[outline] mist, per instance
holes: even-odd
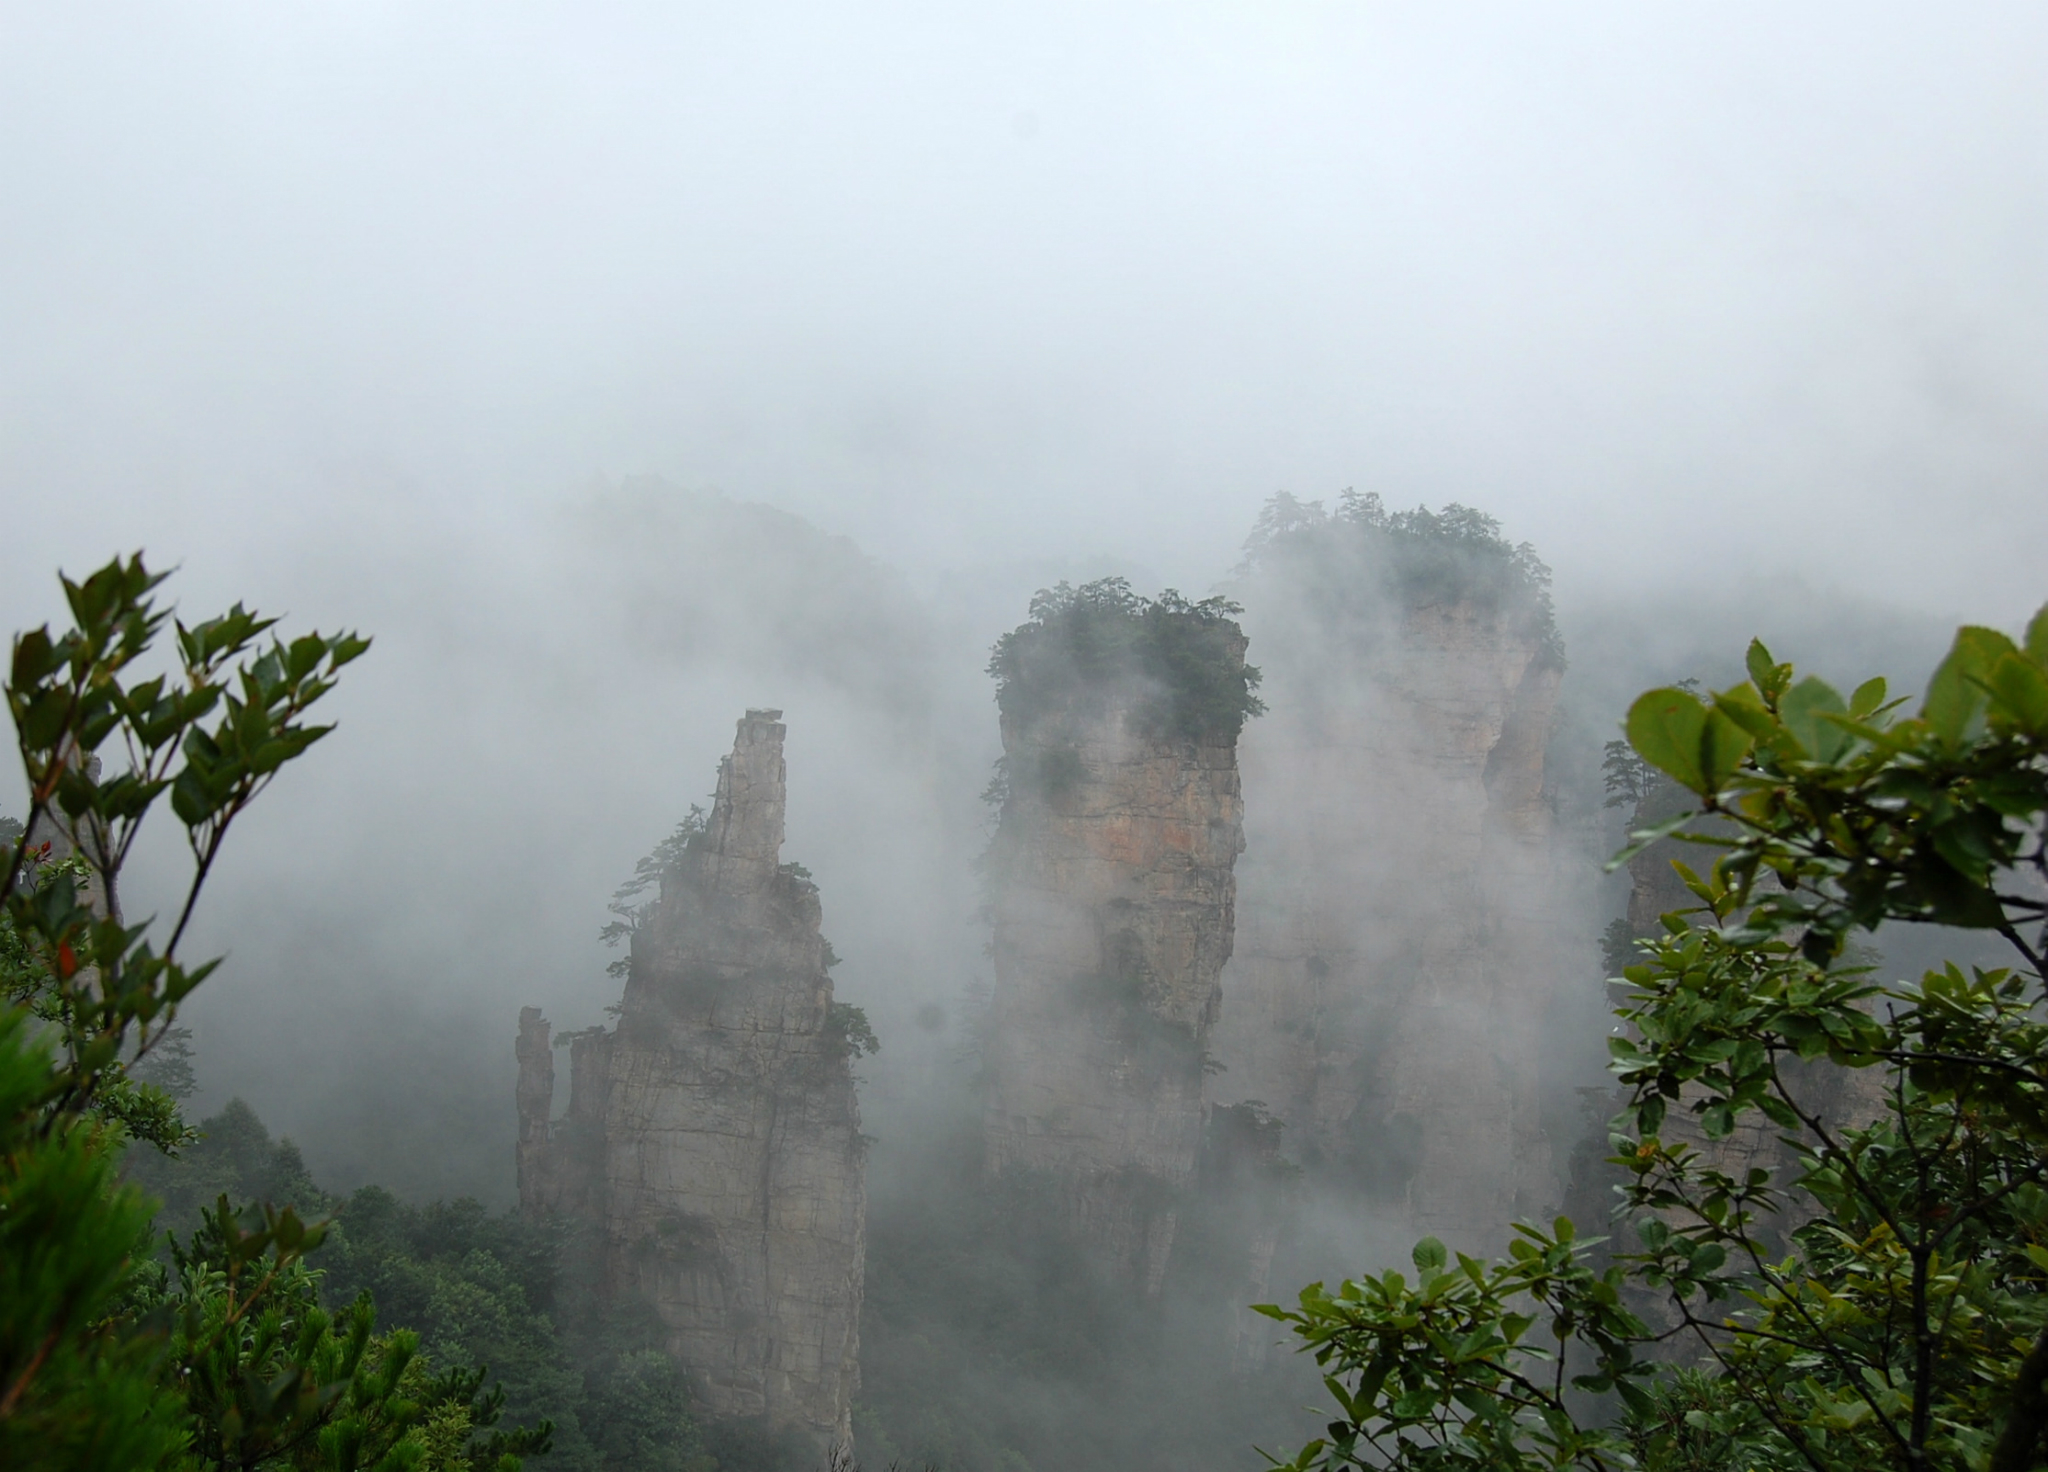
[[[55,578],[142,546],[190,618],[241,599],[298,627],[357,628],[377,641],[330,702],[339,728],[245,818],[201,908],[196,952],[228,958],[191,1007],[202,1115],[242,1097],[330,1187],[513,1204],[513,1032],[520,1007],[544,1004],[559,1029],[599,1026],[621,994],[598,935],[614,890],[711,788],[744,709],[777,708],[788,725],[788,858],[816,876],[838,997],[865,1009],[884,1047],[859,1067],[877,1213],[916,1206],[934,1160],[970,1132],[992,969],[985,855],[1000,811],[982,799],[1003,746],[986,661],[1041,588],[1120,575],[1142,594],[1237,597],[1274,712],[1246,730],[1246,871],[1290,838],[1260,825],[1308,780],[1274,753],[1323,637],[1245,568],[1245,540],[1271,495],[1479,508],[1544,562],[1567,663],[1543,754],[1554,839],[1535,954],[1585,987],[1530,1023],[1555,1130],[1599,1074],[1599,931],[1626,905],[1599,762],[1635,692],[1681,678],[1732,683],[1749,637],[1839,682],[1881,672],[1916,690],[1959,621],[2015,626],[2041,602],[2048,521],[2048,100],[2037,83],[2048,23],[2035,6],[1635,9],[1127,5],[941,6],[5,6],[0,53],[0,614],[16,629],[61,616]],[[1316,1199],[1270,1290],[1405,1251],[1402,1213]],[[1360,886],[1360,952],[1400,957],[1425,886],[1361,837],[1338,865]],[[168,903],[181,855],[159,830],[130,889],[136,916]],[[1050,1378],[1031,1387],[1045,1421],[1093,1415]]]
[[[783,506],[909,564],[1112,549],[1182,584],[1230,563],[1248,505],[1267,492],[1392,481],[1415,499],[1481,501],[1547,552],[1565,582],[1645,581],[1640,549],[1669,527],[1709,566],[1802,567],[1822,582],[1871,582],[1948,615],[1974,599],[1962,563],[2019,574],[2041,436],[2040,18],[2024,6],[1985,7],[1963,21],[1897,7],[1535,17],[1509,7],[994,7],[967,21],[936,10],[466,7],[267,10],[232,6],[12,11],[6,57],[6,469],[53,540],[80,499],[123,512],[141,538],[184,556],[180,507],[237,523],[236,543],[291,543],[346,505],[395,494],[479,524],[529,516],[592,473],[649,473]],[[1914,525],[1956,551],[1925,558]]]

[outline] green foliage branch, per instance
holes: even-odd
[[[155,1201],[120,1177],[121,1154],[132,1144],[173,1155],[194,1141],[176,1106],[189,1084],[188,1034],[176,1024],[179,1007],[219,963],[187,964],[178,951],[232,826],[276,776],[332,729],[307,717],[369,643],[351,633],[283,639],[244,606],[188,626],[155,601],[162,582],[137,553],[63,586],[74,624],[59,636],[42,627],[16,637],[4,691],[29,796],[26,820],[8,827],[0,889],[0,1464],[25,1467],[214,1469],[510,1469],[548,1444],[548,1428],[489,1432],[499,1404],[477,1369],[432,1376],[409,1334],[374,1336],[374,1309],[366,1296],[336,1315],[322,1310],[307,1257],[326,1233],[285,1205],[234,1209],[223,1196],[189,1244],[174,1247],[175,1276],[151,1254]],[[191,873],[159,949],[151,920],[130,924],[120,910],[122,872],[160,799],[183,827]],[[138,673],[166,630],[174,634],[171,672]],[[169,1065],[149,1081],[151,1052],[162,1045]]]
[[[369,647],[355,634],[262,640],[276,622],[237,606],[189,627],[156,605],[154,593],[168,575],[150,572],[139,555],[114,560],[82,581],[61,580],[76,625],[58,637],[45,626],[16,636],[5,693],[30,800],[26,818],[0,879],[0,904],[19,955],[10,990],[27,980],[36,1015],[55,1023],[62,1060],[42,1109],[49,1120],[96,1111],[121,1079],[123,1045],[142,1056],[174,1025],[177,1007],[219,962],[186,966],[176,956],[202,890],[233,823],[284,767],[332,729],[306,722],[307,712],[334,687],[337,672]],[[149,939],[150,924],[125,925],[120,912],[120,877],[149,813],[164,794],[184,830],[193,868],[161,952]],[[131,673],[168,624],[175,630],[177,677]],[[37,866],[45,828],[62,833],[78,865]],[[119,750],[126,764],[103,775],[101,756]]]
[[[1963,628],[1912,718],[1873,679],[1846,698],[1751,645],[1748,683],[1705,699],[1679,688],[1650,691],[1632,706],[1626,728],[1634,754],[1692,796],[1691,809],[1636,835],[1616,863],[1674,836],[1719,851],[1705,874],[1678,866],[1698,908],[1671,914],[1628,969],[1612,1063],[1629,1103],[1612,1130],[1634,1246],[1595,1276],[1588,1247],[1562,1219],[1548,1235],[1525,1227],[1511,1264],[1444,1269],[1441,1248],[1418,1248],[1424,1285],[1349,1283],[1333,1295],[1314,1285],[1291,1310],[1268,1306],[1325,1365],[1342,1415],[1287,1465],[1300,1468],[1884,1467],[2022,1472],[2048,1461],[2048,1023],[2043,1022],[2044,820],[2048,820],[2048,608],[2018,643],[1990,629]],[[1915,982],[1881,987],[1849,951],[1850,934],[1900,920],[1996,932],[2020,963],[2006,968],[1939,967]],[[1786,1181],[1767,1168],[1732,1169],[1720,1144],[1746,1123],[1778,1130],[1797,1162]],[[1548,1310],[1555,1350],[1521,1338],[1531,1303]],[[1630,1316],[1654,1294],[1670,1327],[1653,1332]],[[1590,1397],[1612,1391],[1621,1415],[1601,1420]],[[1692,1365],[1652,1364],[1689,1345]]]
[[[550,1450],[552,1424],[499,1430],[505,1391],[486,1387],[487,1368],[456,1366],[434,1375],[411,1329],[375,1335],[376,1309],[367,1290],[337,1313],[320,1306],[319,1274],[303,1260],[326,1230],[301,1224],[292,1211],[265,1207],[236,1211],[223,1194],[187,1244],[173,1244],[178,1287],[171,1351],[192,1425],[191,1455],[200,1466],[245,1472],[284,1466],[309,1472],[516,1472],[525,1457]]]
[[[49,1034],[19,1005],[0,1010],[0,1466],[147,1468],[173,1465],[187,1441],[181,1403],[163,1375],[163,1327],[129,1310],[138,1262],[148,1255],[154,1205],[141,1191],[122,1185],[108,1124],[83,1113],[51,1114],[46,1107],[59,1066]]]
[[[1389,1466],[1488,1468],[1618,1466],[1607,1434],[1578,1424],[1566,1391],[1642,1393],[1634,1383],[1652,1370],[1635,1352],[1645,1328],[1623,1301],[1621,1268],[1593,1271],[1568,1219],[1559,1217],[1552,1232],[1521,1224],[1506,1262],[1487,1264],[1458,1253],[1454,1267],[1442,1242],[1427,1237],[1414,1248],[1415,1283],[1397,1270],[1344,1282],[1334,1294],[1319,1283],[1304,1289],[1294,1310],[1261,1304],[1260,1311],[1289,1324],[1325,1371],[1324,1383],[1341,1414],[1287,1466],[1302,1468]],[[1559,1344],[1572,1340],[1595,1349],[1594,1369],[1566,1377],[1566,1355],[1530,1335],[1541,1324]]]
[[[128,1068],[174,1031],[178,1006],[218,963],[185,964],[177,952],[231,826],[280,771],[328,732],[305,717],[368,643],[352,634],[263,640],[274,624],[240,606],[188,627],[155,603],[163,579],[137,556],[115,559],[80,582],[61,579],[74,626],[59,636],[43,626],[15,638],[5,691],[29,798],[0,874],[0,958],[5,964],[6,1011],[0,1014],[0,1265],[10,1287],[0,1319],[0,1460],[12,1465],[157,1466],[179,1457],[192,1429],[162,1325],[144,1311],[151,1202],[117,1178],[118,1151],[132,1138],[172,1151],[191,1139],[168,1092],[132,1078]],[[149,813],[165,795],[184,831],[193,869],[160,951],[146,922],[128,925],[120,911],[120,877]],[[282,1262],[295,1261],[308,1245],[307,1230],[288,1211],[265,1229]],[[175,632],[175,675],[136,673],[167,626]]]

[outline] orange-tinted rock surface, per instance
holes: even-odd
[[[1203,1138],[1205,1063],[1219,1004],[1219,979],[1232,947],[1236,857],[1242,846],[1242,809],[1233,733],[1193,739],[1145,728],[1133,697],[1098,708],[1057,708],[1027,719],[1005,714],[1002,738],[1011,785],[992,854],[995,985],[987,1050],[986,1150],[992,1172],[1035,1171],[1060,1192],[1080,1233],[1116,1275],[1156,1293],[1169,1258],[1185,1197],[1195,1180]],[[1244,644],[1232,628],[1232,655],[1241,672]]]

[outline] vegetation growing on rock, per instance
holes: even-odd
[[[1247,641],[1234,618],[1242,609],[1219,596],[1192,602],[1170,588],[1154,600],[1135,593],[1124,578],[1106,578],[1075,587],[1064,582],[1034,595],[1026,622],[997,640],[987,670],[998,683],[997,703],[1006,721],[1028,727],[1054,711],[1096,717],[1122,704],[1140,735],[1199,741],[1234,741],[1246,720],[1266,709],[1255,693],[1261,672],[1243,661]]]
[[[1453,501],[1434,513],[1422,505],[1408,511],[1387,511],[1379,494],[1346,490],[1340,493],[1334,512],[1281,491],[1267,502],[1246,542],[1240,576],[1276,571],[1297,585],[1330,627],[1376,625],[1390,596],[1403,608],[1466,602],[1496,613],[1538,640],[1543,661],[1562,670],[1566,657],[1550,599],[1550,571],[1527,542],[1512,544],[1501,535],[1497,518]]]

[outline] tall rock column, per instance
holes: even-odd
[[[1219,1099],[1260,1101],[1286,1124],[1285,1146],[1317,1186],[1374,1199],[1405,1235],[1433,1232],[1470,1250],[1493,1250],[1514,1218],[1553,1206],[1560,1186],[1547,1126],[1554,1104],[1545,1037],[1585,974],[1545,795],[1545,752],[1562,672],[1540,562],[1499,539],[1490,520],[1460,508],[1388,515],[1373,498],[1355,497],[1333,515],[1289,502],[1256,556],[1241,593],[1267,658],[1273,712],[1244,743],[1249,851],[1242,875],[1240,936],[1216,1041]]]
[[[616,1030],[577,1038],[573,1048],[570,1114],[549,1133],[557,1159],[522,1172],[522,1199],[529,1209],[578,1211],[600,1228],[607,1292],[652,1305],[674,1357],[694,1375],[704,1406],[718,1416],[762,1416],[775,1427],[802,1427],[832,1445],[849,1440],[864,1262],[865,1157],[846,1030],[835,1013],[816,887],[780,859],[785,809],[784,729],[778,711],[753,710],[739,724],[734,753],[722,763],[712,812],[662,876],[660,897],[633,932],[629,977]]]
[[[997,649],[1007,794],[991,858],[995,987],[987,1048],[986,1151],[992,1173],[1034,1172],[1058,1189],[1077,1231],[1117,1276],[1156,1293],[1169,1260],[1183,1196],[1194,1184],[1202,1143],[1208,1039],[1219,1010],[1219,978],[1232,947],[1236,857],[1242,847],[1242,813],[1235,745],[1257,673],[1244,666],[1245,640],[1219,605],[1147,605],[1118,584],[1071,590]],[[1181,635],[1199,648],[1201,676],[1236,704],[1222,719],[1202,720],[1160,674],[1156,643]],[[1090,618],[1114,630],[1111,658],[1087,660]]]

